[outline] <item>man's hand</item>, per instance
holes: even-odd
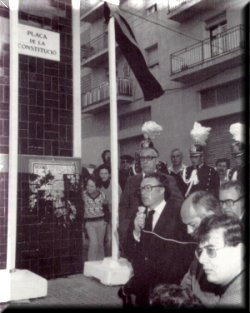
[[[141,230],[142,229],[144,228],[145,224],[145,214],[143,213],[138,212],[135,218],[134,223],[134,231],[137,236],[140,236]]]

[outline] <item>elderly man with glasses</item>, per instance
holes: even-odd
[[[139,207],[138,211],[135,218],[131,223],[128,232],[126,251],[127,255],[133,266],[134,275],[128,283],[124,287],[120,289],[118,295],[122,298],[125,307],[131,304],[131,295],[135,295],[136,298],[135,302],[138,307],[147,307],[149,304],[149,295],[152,288],[161,283],[171,283],[178,284],[190,265],[193,257],[196,244],[190,240],[180,219],[179,212],[175,206],[175,202],[170,199],[168,186],[165,175],[157,173],[153,173],[145,176],[142,181],[139,189],[141,196],[143,207]]]
[[[244,255],[244,243],[243,226],[240,220],[236,216],[225,214],[223,215],[215,215],[205,218],[197,230],[196,235],[199,243],[197,248],[195,254],[209,282],[217,286],[217,302],[215,303],[215,307],[239,307],[243,308],[245,304],[244,297],[245,268]]]
[[[245,204],[244,189],[242,183],[239,181],[230,181],[221,185],[219,191],[219,199],[222,211],[225,213],[232,213],[236,215],[239,219],[243,219],[245,212]]]
[[[121,197],[119,207],[119,238],[121,253],[124,254],[124,244],[127,234],[128,228],[130,223],[134,218],[138,209],[142,204],[141,198],[137,191],[143,178],[147,175],[158,172],[157,169],[157,165],[159,161],[159,154],[158,150],[154,147],[149,147],[141,149],[140,154],[140,164],[142,169],[141,173],[134,176],[130,176],[127,180],[123,191]],[[183,201],[183,197],[181,192],[177,185],[175,178],[169,175],[165,175],[170,193],[171,193],[171,200],[175,201],[176,205],[179,211],[181,205]]]

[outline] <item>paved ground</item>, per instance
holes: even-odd
[[[48,281],[48,296],[44,298],[12,302],[8,306],[8,308],[18,309],[39,308],[53,307],[54,306],[63,308],[67,306],[74,307],[103,308],[108,307],[121,308],[121,300],[117,296],[117,292],[120,286],[106,286],[102,284],[94,278],[86,277],[82,274],[68,276],[67,278],[61,278],[53,279]],[[0,312],[2,311],[0,305]]]
[[[122,303],[120,299],[117,295],[117,292],[120,286],[108,286],[104,285],[94,278],[85,277],[83,274],[78,274],[74,275],[71,275],[67,277],[48,280],[48,293],[47,297],[28,300],[17,301],[9,303],[0,304],[0,313],[8,309],[25,309],[34,308],[39,309],[49,307],[63,308],[69,306],[73,308],[75,307],[92,308],[122,308]],[[86,260],[87,254],[87,242],[86,240],[84,247],[83,255],[85,256],[84,261]]]

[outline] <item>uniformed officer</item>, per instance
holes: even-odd
[[[235,123],[230,126],[229,132],[232,134],[234,140],[231,146],[231,150],[232,156],[235,161],[236,165],[230,170],[229,175],[229,180],[234,180],[232,181],[238,180],[243,183],[244,183],[244,177],[246,168],[245,165],[245,156],[244,129],[244,125],[240,123]]]
[[[186,185],[185,196],[186,197],[190,194],[195,191],[203,190],[211,193],[215,196],[218,197],[220,182],[218,174],[214,168],[209,166],[204,163],[204,150],[205,142],[209,134],[211,128],[203,127],[199,123],[195,122],[194,127],[190,133],[195,143],[191,145],[190,152],[190,158],[192,165],[184,169],[182,176],[183,180]]]

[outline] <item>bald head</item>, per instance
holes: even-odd
[[[207,216],[220,213],[220,209],[218,200],[211,194],[207,192],[203,191],[198,191],[193,193],[186,199],[184,201],[182,205],[180,215],[181,213],[181,218],[183,223],[187,225],[187,232],[192,235],[199,226],[202,220]]]

